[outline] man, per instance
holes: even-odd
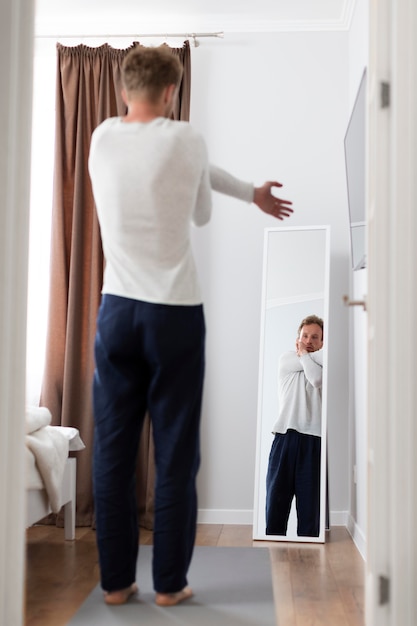
[[[89,167],[100,226],[106,263],[95,345],[96,368],[93,386],[95,428],[93,478],[101,581],[107,604],[122,604],[137,591],[135,576],[138,547],[138,527],[134,486],[135,465],[139,439],[145,414],[148,410],[153,427],[156,466],[153,577],[157,605],[172,606],[192,596],[186,578],[195,540],[197,505],[195,481],[199,465],[199,428],[204,369],[205,324],[200,292],[190,241],[190,224],[201,226],[209,221],[211,212],[211,188],[257,203],[262,210],[280,219],[291,215],[290,203],[272,196],[271,189],[279,183],[269,182],[256,189],[218,169],[209,167],[205,141],[189,124],[169,119],[182,73],[180,62],[165,46],[157,48],[136,48],[127,55],[122,69],[123,93],[128,113],[122,118],[109,118],[95,130],[92,138]]]
[[[320,471],[321,449],[321,419],[322,403],[321,399],[322,375],[323,320],[314,314],[303,319],[299,327],[296,342],[296,350],[285,353],[280,358],[278,372],[279,416],[273,428],[274,438],[270,453],[267,475],[266,516],[266,535],[286,535],[289,515],[293,498],[295,497],[297,513],[297,536],[318,536],[320,521]]]

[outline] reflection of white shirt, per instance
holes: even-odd
[[[280,357],[278,371],[279,416],[273,427],[273,433],[285,433],[289,429],[293,429],[301,433],[321,436],[321,419],[322,403],[321,398],[323,355],[323,349],[298,357],[295,351],[286,352]]]

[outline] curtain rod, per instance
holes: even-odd
[[[178,38],[193,39],[193,47],[198,47],[199,44],[197,38],[224,38],[224,31],[218,31],[216,32],[202,32],[180,33],[157,33],[153,34],[149,33],[135,34],[107,34],[103,35],[101,34],[75,35],[71,34],[55,35],[35,35],[35,38],[42,39],[46,39],[50,38],[57,39],[67,39],[69,38],[74,39],[97,38],[127,38],[131,39],[152,38]]]

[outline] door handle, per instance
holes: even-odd
[[[366,300],[350,300],[348,295],[344,295],[343,298],[344,304],[347,306],[362,306],[365,312],[367,310],[366,305]]]

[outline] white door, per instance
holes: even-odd
[[[23,619],[25,538],[25,452],[24,441],[25,401],[26,305],[29,209],[29,191],[33,39],[33,2],[29,0],[0,0],[0,74],[2,78],[0,101],[0,285],[0,432],[0,625],[21,626]]]
[[[416,344],[417,318],[417,47],[415,35],[417,24],[417,5],[414,0],[372,0],[370,5],[369,138],[368,216],[369,220],[368,329],[368,411],[369,415],[368,448],[368,500],[366,619],[367,626],[415,626],[417,622],[417,543],[416,539],[417,501],[417,349]]]

